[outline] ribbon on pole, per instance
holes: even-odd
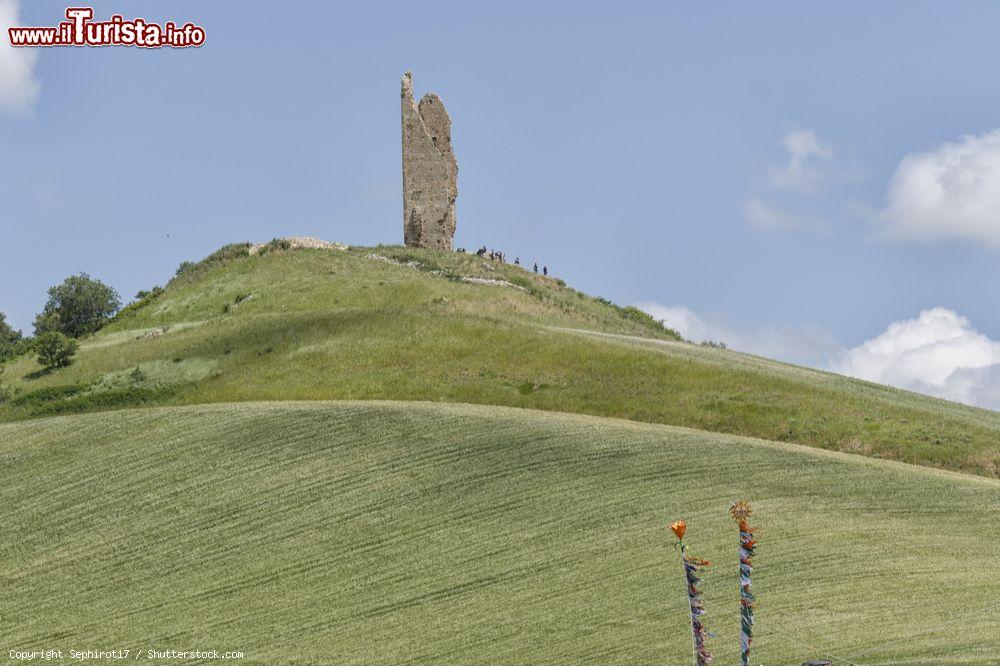
[[[678,538],[681,552],[690,610],[695,660],[695,664],[700,666],[712,664],[712,656],[707,647],[706,642],[708,633],[702,618],[706,614],[700,591],[698,587],[702,582],[699,573],[711,563],[707,561],[696,557],[689,554],[683,539],[686,529],[685,521],[681,520],[671,524],[671,529]]]
[[[752,559],[755,554],[756,543],[752,527],[747,523],[752,511],[748,501],[738,500],[732,504],[730,512],[738,524],[740,541],[739,554],[739,572],[741,616],[740,649],[741,665],[749,665],[749,657],[753,631],[755,599],[753,595],[751,577],[753,570]]]

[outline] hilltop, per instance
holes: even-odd
[[[393,247],[351,248],[313,241],[228,245],[200,262],[183,264],[167,286],[150,290],[84,343],[73,366],[48,373],[27,357],[5,367],[5,381],[17,391],[0,409],[0,575],[0,634],[14,645],[189,647],[243,652],[229,663],[684,663],[690,657],[690,630],[682,574],[666,523],[684,517],[696,553],[715,562],[703,586],[718,663],[736,661],[736,531],[726,509],[737,496],[752,499],[760,527],[754,584],[758,599],[753,660],[783,665],[806,661],[937,663],[989,662],[997,653],[998,583],[982,574],[996,569],[1000,524],[998,414],[730,351],[690,344],[643,312],[580,293],[561,281],[467,254]]]
[[[225,247],[199,263],[184,264],[169,284],[125,308],[108,327],[85,341],[74,365],[45,375],[33,359],[23,358],[4,369],[4,379],[18,393],[0,408],[0,421],[134,406],[179,405],[260,400],[421,400],[510,406],[613,417],[793,443],[974,473],[989,477],[1000,475],[1000,414],[843,377],[686,342],[641,311],[585,295],[558,280],[468,254],[396,247],[295,249],[278,240],[262,247],[240,244]]]

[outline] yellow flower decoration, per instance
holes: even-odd
[[[671,524],[670,528],[680,541],[682,540],[686,531],[686,523],[682,520],[678,520]]]

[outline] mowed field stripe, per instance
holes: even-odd
[[[127,411],[0,425],[0,458],[5,464],[0,502],[0,635],[11,647],[50,644],[67,648],[114,644],[246,651],[248,662],[685,662],[690,651],[681,573],[665,523],[683,516],[695,551],[714,562],[706,583],[706,602],[720,662],[736,660],[735,533],[725,509],[735,496],[754,500],[760,527],[755,590],[759,593],[757,658],[782,664],[831,655],[877,662],[962,662],[1000,654],[994,603],[1000,586],[981,574],[996,569],[1000,535],[1000,485],[992,480],[786,445],[617,420],[479,406],[375,402],[256,403]],[[961,569],[943,567],[953,550],[961,550]]]

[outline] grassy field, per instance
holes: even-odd
[[[0,662],[8,662],[7,648],[237,650],[251,663],[688,663],[690,639],[679,557],[665,525],[676,517],[688,520],[691,549],[714,562],[704,590],[719,663],[737,661],[736,531],[726,509],[737,496],[753,500],[761,543],[755,576],[759,605],[754,661],[798,664],[808,659],[872,663],[991,663],[1000,655],[1000,557],[1000,484],[994,480],[783,444],[610,419],[467,405],[313,402],[194,406],[59,417],[0,425]]]
[[[175,405],[256,400],[394,399],[478,403],[617,417],[802,444],[996,477],[1000,474],[1000,414],[735,353],[683,343],[643,314],[586,296],[555,280],[465,254],[383,247],[372,249],[275,251],[247,258],[239,247],[187,268],[160,295],[127,309],[110,327],[86,341],[72,367],[46,375],[32,359],[23,358],[3,370],[1,379],[17,393],[0,406],[0,421],[141,405]]]

